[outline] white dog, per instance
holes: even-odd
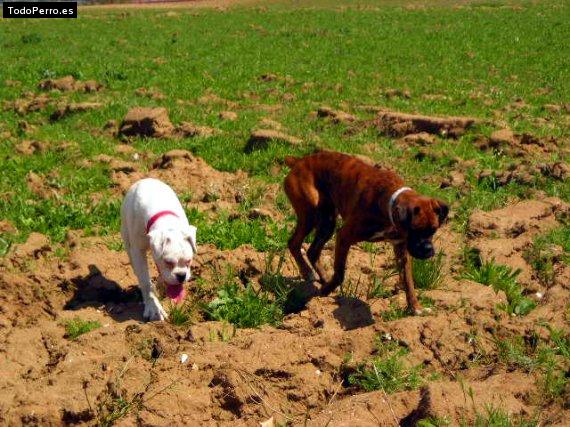
[[[169,186],[157,179],[147,178],[138,181],[131,186],[124,199],[121,211],[121,234],[133,269],[138,279],[144,302],[144,320],[163,320],[168,317],[157,296],[149,274],[147,259],[147,252],[149,247],[161,278],[165,283],[167,296],[177,303],[183,300],[185,293],[183,283],[191,278],[190,266],[196,251],[196,227],[189,224],[182,206],[175,193]]]

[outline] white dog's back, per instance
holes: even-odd
[[[139,240],[141,231],[146,229],[146,224],[154,214],[162,210],[167,210],[172,211],[183,221],[187,223],[186,215],[182,206],[177,196],[171,187],[159,180],[152,178],[146,178],[138,181],[130,187],[124,198],[121,210],[121,233],[125,241]]]

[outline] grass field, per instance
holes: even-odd
[[[273,115],[294,135],[306,140],[308,148],[292,150],[299,153],[309,151],[314,144],[347,152],[364,153],[363,144],[374,142],[374,152],[365,153],[382,163],[393,165],[416,187],[452,202],[459,198],[453,189],[437,190],[429,180],[435,175],[444,175],[451,169],[448,158],[476,159],[480,168],[502,169],[514,159],[474,150],[471,136],[442,144],[436,149],[446,154],[436,161],[417,161],[371,128],[347,137],[344,126],[323,126],[322,122],[308,119],[308,114],[322,104],[353,109],[361,105],[380,105],[404,111],[432,114],[468,115],[491,120],[494,112],[521,98],[530,106],[524,113],[504,113],[504,121],[515,130],[559,137],[568,132],[562,115],[542,125],[535,119],[546,116],[541,105],[563,103],[570,96],[569,47],[568,5],[563,2],[522,3],[520,7],[505,7],[499,2],[468,5],[462,8],[426,8],[415,10],[369,2],[370,8],[347,2],[348,7],[328,9],[291,9],[278,5],[254,9],[160,11],[82,10],[80,20],[2,20],[2,79],[20,80],[21,87],[0,86],[1,99],[16,100],[23,90],[33,90],[41,79],[68,75],[102,82],[108,89],[94,97],[106,105],[100,110],[80,114],[40,126],[32,137],[53,142],[76,141],[78,148],[31,157],[13,156],[14,146],[10,139],[0,146],[5,165],[0,187],[3,198],[0,214],[13,222],[24,237],[31,229],[47,233],[61,241],[64,228],[97,228],[117,232],[117,204],[94,206],[86,199],[90,193],[105,190],[110,184],[105,167],[77,167],[80,160],[102,153],[113,154],[114,138],[94,135],[109,119],[120,119],[131,106],[167,106],[174,123],[187,120],[220,128],[224,133],[209,139],[135,141],[135,147],[159,153],[174,146],[189,149],[218,169],[230,171],[241,169],[272,182],[280,182],[285,171],[272,176],[270,167],[292,149],[277,145],[264,152],[244,155],[242,148],[250,130],[267,113],[254,109],[257,104],[279,105],[283,108]],[[461,201],[462,220],[475,205],[489,210],[525,193],[525,188],[478,186]],[[57,185],[69,190],[60,202],[26,203],[35,197],[26,189],[24,177],[29,170],[42,174],[58,171]],[[192,101],[209,92],[240,104],[240,121],[223,123],[217,116],[224,106],[180,105],[177,100]],[[19,136],[20,116],[8,110],[0,114],[1,128]],[[566,184],[547,182],[540,187],[567,200],[570,194]],[[157,89],[167,97],[161,102],[134,95],[138,87]],[[383,96],[388,89],[409,90],[411,98]],[[49,111],[29,115],[24,119],[31,124],[43,122]],[[259,76],[270,73],[291,78],[264,82]],[[247,99],[247,93],[255,93],[259,99]],[[293,99],[283,102],[283,94],[291,94]],[[73,94],[72,99],[85,99],[86,95]],[[434,101],[422,95],[440,95]]]
[[[15,389],[14,397],[0,397],[0,421],[28,423],[87,422],[108,426],[121,419],[155,426],[174,419],[187,425],[259,422],[274,415],[281,425],[330,425],[357,420],[381,424],[515,426],[562,425],[568,414],[570,231],[570,168],[570,3],[566,1],[302,1],[214,1],[201,8],[193,4],[168,7],[80,7],[78,20],[0,20],[0,268],[0,339],[7,343],[0,355],[0,373],[10,379],[0,389]],[[414,278],[422,304],[432,310],[427,316],[410,317],[395,286],[394,263],[385,246],[366,243],[352,251],[346,281],[336,298],[314,298],[306,308],[296,286],[300,281],[285,248],[296,218],[280,185],[289,169],[283,164],[284,156],[311,153],[316,147],[362,155],[396,170],[412,188],[450,203],[450,226],[438,231],[438,255],[429,261],[414,261]],[[190,222],[198,227],[197,274],[184,305],[168,307],[170,323],[142,323],[139,297],[126,289],[135,284],[120,237],[121,178],[158,172],[152,162],[172,149],[183,149],[204,160],[194,186],[184,186],[185,165],[160,170],[166,180],[176,182]],[[481,121],[457,139],[436,135],[425,145],[383,134],[374,124],[378,108],[436,116],[469,116]],[[122,139],[105,127],[116,127],[132,107],[165,107],[174,125],[187,122],[220,130],[211,136]],[[266,120],[302,142],[297,144],[271,143],[264,149],[245,151],[250,134]],[[101,91],[41,91],[40,81],[70,76],[103,84]],[[337,124],[316,115],[322,105],[350,113],[357,121]],[[100,102],[100,107],[53,118],[58,108],[80,102]],[[498,129],[512,129],[517,140],[498,146],[484,146]],[[203,192],[202,181],[211,178],[231,188],[223,194]],[[47,98],[36,111],[17,111],[16,104]],[[231,110],[235,121],[220,116]]]

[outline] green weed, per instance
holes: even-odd
[[[411,367],[407,367],[403,359],[409,351],[394,341],[385,341],[377,340],[377,355],[370,360],[357,366],[356,371],[347,378],[350,385],[356,386],[366,391],[383,390],[389,394],[403,390],[409,390],[418,388],[422,382],[422,378],[420,374],[421,366]]]
[[[498,306],[509,314],[525,316],[536,307],[536,303],[523,295],[523,288],[517,281],[517,277],[522,270],[514,270],[508,266],[495,263],[494,260],[486,261],[482,261],[480,258],[476,259],[471,258],[466,260],[466,264],[461,277],[473,281],[486,285],[491,286],[495,292],[503,291],[507,299],[507,304],[502,304]]]
[[[101,323],[98,321],[91,321],[80,319],[78,316],[73,319],[69,319],[64,322],[65,330],[65,338],[72,340],[76,340],[80,336],[91,331],[101,327]]]
[[[444,256],[443,252],[438,252],[432,259],[422,260],[413,258],[413,278],[416,288],[425,290],[436,289],[443,279],[443,268]]]
[[[281,320],[283,316],[282,308],[274,300],[270,298],[269,294],[261,290],[255,291],[250,283],[244,288],[233,282],[224,284],[218,292],[218,297],[207,305],[206,311],[209,317],[213,320],[225,321],[234,325],[240,328],[253,328],[258,327],[264,324],[277,325]]]

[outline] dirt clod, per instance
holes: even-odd
[[[406,135],[424,132],[445,137],[457,138],[467,130],[480,122],[478,119],[467,117],[436,117],[421,115],[404,113],[387,110],[384,110],[379,112],[374,122],[378,130],[382,133],[391,136],[402,137]]]
[[[249,139],[244,149],[247,154],[257,150],[265,149],[272,142],[282,143],[290,145],[301,145],[302,141],[300,139],[275,130],[254,130],[251,134]]]
[[[329,118],[333,123],[348,124],[356,121],[356,117],[346,112],[339,110],[335,110],[329,107],[323,106],[318,109],[317,112],[318,117]]]
[[[79,103],[72,103],[59,106],[58,109],[51,114],[50,119],[52,121],[56,121],[64,117],[74,113],[81,112],[101,108],[103,104],[96,102],[83,102]]]
[[[103,86],[99,83],[93,80],[83,82],[74,78],[73,76],[69,75],[58,79],[50,79],[42,80],[38,85],[39,89],[48,91],[51,90],[57,90],[63,92],[79,91],[84,92],[96,92],[102,89]]]
[[[170,121],[166,108],[159,107],[155,108],[141,107],[137,107],[128,111],[121,124],[119,130],[119,135],[130,136],[140,136],[153,137],[157,138],[170,136],[175,128]]]

